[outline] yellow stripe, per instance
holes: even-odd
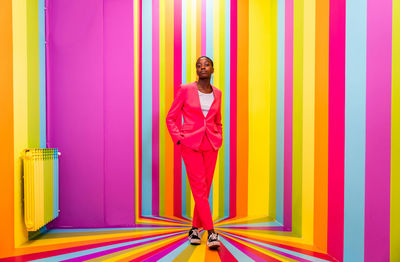
[[[182,237],[182,235],[179,235],[174,237],[166,239],[159,240],[151,243],[133,247],[126,250],[124,250],[114,253],[89,260],[87,261],[104,261],[108,262],[115,261],[130,261],[130,260],[143,255],[161,247],[170,243]]]
[[[390,260],[393,262],[400,261],[400,249],[398,248],[400,245],[400,224],[396,221],[400,221],[400,140],[400,103],[399,105],[400,97],[400,2],[397,0],[393,0],[393,26],[392,31],[393,33],[392,40],[392,101],[391,150],[391,209],[390,250]]]
[[[269,195],[266,193],[269,187],[270,143],[269,139],[270,133],[270,59],[270,22],[269,18],[270,10],[270,1],[255,1],[250,1],[249,10],[249,108],[249,132],[248,197],[248,216],[268,215],[268,205]],[[246,87],[237,87],[241,89]]]
[[[303,72],[303,140],[302,189],[302,237],[311,243],[313,242],[314,208],[314,128],[315,118],[314,114],[315,106],[315,46],[315,0],[304,0],[304,49]]]
[[[61,237],[45,239],[45,238],[34,241],[29,241],[25,243],[21,246],[21,252],[23,248],[30,248],[29,253],[35,252],[39,250],[43,252],[43,247],[50,246],[49,250],[54,250],[51,246],[55,246],[63,244],[72,244],[67,246],[70,247],[77,246],[85,244],[95,243],[101,242],[113,240],[117,238],[120,239],[126,239],[145,236],[146,237],[152,237],[161,234],[178,232],[182,229],[177,229],[173,230],[169,229],[163,229],[157,230],[150,229],[146,230],[133,230],[129,232],[118,233],[102,232],[96,232],[96,234],[90,234],[87,232],[77,233],[82,235],[69,236],[68,238],[68,233],[64,233],[66,237]]]
[[[279,260],[279,261],[290,262],[295,262],[297,261],[286,257],[282,255],[277,254],[272,251],[267,250],[251,243],[247,242],[244,241],[237,238],[234,238],[234,240],[246,246],[254,249],[262,253],[272,257]]]
[[[218,228],[218,231],[223,232],[234,234],[239,234],[245,236],[243,237],[248,237],[257,239],[261,241],[269,241],[274,242],[278,244],[283,244],[299,248],[306,249],[306,250],[319,252],[320,250],[315,247],[302,238],[292,236],[294,234],[290,232],[279,232],[269,231],[271,232],[261,230],[237,229],[232,229],[226,230],[222,228]]]
[[[188,262],[205,261],[205,256],[207,245],[206,246],[207,238],[207,232],[205,232],[202,234],[201,241],[201,245],[195,247],[195,248],[188,261]]]
[[[213,12],[213,62],[214,66],[213,81],[213,85],[218,88],[220,85],[220,79],[221,75],[220,70],[220,48],[219,50],[220,42],[220,30],[219,26],[220,20],[219,11],[220,5],[219,0],[214,1]],[[219,168],[219,164],[220,156],[218,155],[216,164],[214,172],[213,187],[212,186],[213,194],[213,220],[216,220],[219,216],[219,196],[220,192],[219,188],[220,184]]]
[[[134,76],[135,80],[134,84],[135,102],[135,221],[138,221],[139,217],[139,176],[138,178],[139,172],[139,14],[138,10],[139,6],[139,0],[134,0]]]
[[[160,168],[159,167],[160,173],[159,190],[160,200],[159,205],[160,203],[159,214],[161,216],[165,216],[165,142],[166,138],[165,133],[166,127],[165,94],[165,32],[165,0],[160,0],[159,13],[159,38],[160,42],[159,49],[159,57],[160,61],[159,68],[159,128],[159,136],[160,146],[159,150]]]
[[[28,114],[27,103],[28,99],[27,94],[27,38],[26,1],[22,1],[12,0],[12,7],[13,39],[13,80],[14,90],[13,94],[14,114],[14,172],[15,176],[14,193],[14,219],[15,245],[18,246],[27,241],[27,232],[25,229],[24,221],[22,211],[22,202],[21,179],[21,162],[20,155],[23,150],[28,147],[28,135],[27,130]]]

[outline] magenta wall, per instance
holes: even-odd
[[[87,227],[128,226],[134,224],[134,134],[133,43],[133,8],[131,0],[79,0],[57,1],[48,0],[47,19],[47,67],[47,78],[48,106],[47,110],[48,130],[48,147],[59,147],[62,154],[60,165],[60,217],[55,223],[55,227]]]

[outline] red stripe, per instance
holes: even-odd
[[[329,121],[328,176],[328,253],[332,255],[341,262],[343,259],[343,243],[344,211],[344,146],[345,124],[345,32],[346,0],[330,1],[330,27],[329,50]]]
[[[238,261],[229,251],[221,242],[221,245],[218,251],[218,254],[222,262],[227,262]]]
[[[260,261],[260,259],[264,260],[265,261],[275,262],[279,262],[282,260],[278,260],[253,248],[249,246],[243,244],[239,242],[228,236],[224,235],[224,238],[248,256],[252,259],[256,261]]]
[[[152,215],[157,216],[159,215],[159,4],[158,0],[152,0],[152,47],[153,51],[152,58],[152,122]]]
[[[139,240],[142,239],[149,238],[149,236],[139,236],[141,237],[130,238],[119,240],[105,242],[80,246],[67,248],[52,250],[48,251],[29,254],[19,256],[4,258],[0,260],[2,261],[29,261],[37,259],[41,259],[49,257],[81,251],[90,249],[100,247],[133,241]],[[160,236],[169,234],[172,232],[167,232],[166,233],[158,234],[153,235],[155,236]]]
[[[237,0],[232,0],[231,3],[231,46],[230,85],[230,128],[230,193],[229,214],[228,218],[232,218],[236,216],[236,206],[237,170]]]
[[[181,10],[182,12],[182,0],[175,0],[174,3],[174,61],[173,65],[174,67],[174,94],[176,94],[178,90],[181,83],[182,77],[182,30],[181,25],[182,15]],[[182,185],[181,176],[181,171],[182,167],[181,154],[180,150],[175,144],[174,149],[174,207],[173,212],[176,217],[182,218],[182,206],[181,183]],[[181,121],[178,121],[178,127],[181,123]],[[178,116],[178,119],[181,119],[181,116]]]
[[[234,233],[228,232],[232,235],[245,238],[245,239],[254,240],[263,243],[271,245],[293,251],[318,258],[327,260],[331,260],[332,259],[329,255],[322,253],[312,251],[300,248],[274,242],[268,241],[261,239],[256,238],[247,236],[245,235]]]
[[[148,261],[155,261],[162,257],[158,257],[154,256],[174,245],[177,245],[178,243],[182,243],[185,241],[187,241],[187,237],[186,235],[181,238],[168,244],[156,249],[151,252],[144,255],[131,260],[129,261],[133,262],[136,261],[138,262],[143,261],[147,259],[152,258],[152,259]]]

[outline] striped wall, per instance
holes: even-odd
[[[132,83],[128,80],[120,82],[126,86],[115,95],[111,79],[118,79],[118,74],[105,62],[105,84],[99,102],[112,105],[123,98],[126,105],[132,105],[132,122],[124,132],[124,137],[131,136],[134,141],[128,141],[134,150],[133,164],[127,167],[134,176],[134,190],[126,187],[133,195],[123,203],[136,210],[121,220],[116,206],[122,195],[115,195],[127,180],[116,181],[106,176],[106,212],[102,214],[115,224],[131,221],[136,224],[178,225],[186,228],[191,217],[194,204],[188,185],[185,168],[178,149],[174,147],[165,126],[165,117],[180,83],[196,81],[194,62],[199,55],[209,55],[214,61],[215,72],[211,82],[224,93],[222,107],[224,143],[220,150],[210,198],[216,227],[223,236],[223,244],[228,252],[219,253],[219,260],[258,258],[282,260],[316,261],[312,257],[293,256],[293,250],[328,260],[326,253],[340,261],[396,261],[400,259],[400,229],[397,222],[400,218],[400,164],[400,107],[400,5],[397,0],[357,0],[353,1],[293,0],[262,1],[250,0],[134,0],[126,17],[134,21],[124,23],[119,34],[112,34],[112,27],[105,27],[105,61],[118,55],[121,61],[125,58],[110,39],[132,35],[134,41],[123,47],[133,50]],[[14,209],[3,221],[14,221],[13,233],[8,233],[17,248],[28,239],[22,217],[19,152],[28,147],[44,147],[47,140],[58,142],[53,124],[46,122],[45,81],[62,81],[44,69],[44,1],[12,1],[12,6],[1,10],[12,10],[12,37],[4,37],[12,44],[13,72],[1,68],[2,73],[12,74],[13,85],[8,84],[6,102],[12,100],[12,120],[1,120],[8,125],[8,138],[12,133],[14,162],[9,164],[14,171],[14,191],[2,191],[1,204],[6,207],[13,195]],[[171,243],[163,254],[168,258],[187,258],[196,253],[172,235],[159,246],[145,246],[138,252],[131,250],[131,257],[142,258],[140,252],[151,247],[158,251]],[[19,255],[59,249],[58,253],[67,253],[72,244],[62,244],[51,238],[37,247],[11,250],[9,246],[6,254]],[[105,159],[107,173],[122,167],[117,162],[106,162],[125,144],[121,140],[116,147],[111,138],[101,150],[111,149]],[[81,246],[108,241],[90,233]],[[122,123],[119,118],[112,118],[113,122],[102,122],[108,135],[114,131],[111,127]],[[284,245],[287,250],[273,251],[265,244]],[[109,5],[104,6],[112,18],[118,13]],[[48,116],[60,111],[47,109]],[[82,107],[83,114],[91,111],[89,107]],[[161,234],[156,229],[149,237]],[[91,1],[94,6],[104,1]],[[10,46],[1,48],[10,52]],[[72,141],[62,140],[69,146]]]
[[[396,178],[392,176],[397,164],[392,159],[396,157],[396,104],[391,102],[397,96],[396,59],[398,42],[395,29],[398,5],[393,1],[375,1],[369,0],[347,1],[290,0],[282,1],[226,1],[177,0],[173,1],[135,1],[136,38],[134,48],[137,55],[135,71],[137,77],[136,88],[137,99],[136,162],[138,167],[137,198],[138,213],[145,217],[162,216],[190,219],[193,203],[178,149],[173,146],[164,125],[165,115],[180,83],[196,81],[194,62],[199,55],[209,55],[214,61],[215,72],[211,82],[223,91],[223,108],[224,144],[220,150],[211,193],[213,216],[217,221],[228,221],[232,219],[270,217],[282,224],[282,230],[290,231],[342,261],[379,261],[384,253],[389,259],[390,247],[396,242],[395,225],[390,226],[390,217],[396,216]]]

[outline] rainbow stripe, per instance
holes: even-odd
[[[400,198],[399,194],[400,110],[398,103],[400,96],[400,3],[396,0],[367,0],[345,1],[303,0],[299,1],[217,0],[133,0],[133,28],[122,28],[133,33],[135,123],[131,133],[135,138],[135,198],[130,201],[135,208],[134,229],[105,229],[96,233],[66,231],[62,233],[54,231],[36,247],[19,249],[6,253],[34,258],[51,258],[62,255],[73,260],[88,259],[188,259],[299,261],[396,261],[400,259],[399,242]],[[180,84],[196,80],[194,62],[199,55],[208,55],[214,60],[215,72],[211,82],[223,92],[222,108],[224,143],[220,150],[210,197],[216,228],[221,232],[223,246],[218,253],[211,253],[202,246],[195,248],[188,246],[185,237],[194,205],[179,149],[173,145],[165,126],[165,117]],[[14,82],[7,99],[13,99],[12,121],[6,126],[13,126],[14,174],[20,173],[19,152],[25,147],[44,147],[49,139],[45,130],[52,124],[46,121],[52,113],[44,101],[51,99],[51,89],[46,96],[45,84],[52,80],[46,70],[44,0],[15,3],[11,8],[13,37],[4,38],[13,46]],[[19,200],[22,196],[19,184],[15,182],[13,193],[15,199],[14,210],[4,221],[15,221],[14,230],[8,236],[18,248],[27,236],[18,218],[22,217]],[[67,233],[75,236],[57,235]]]

